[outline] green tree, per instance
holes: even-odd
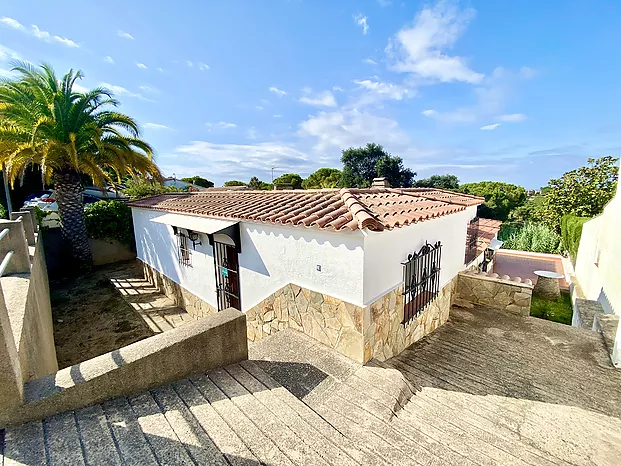
[[[250,180],[248,184],[248,187],[253,190],[268,190],[272,189],[272,185],[268,183],[262,181],[257,178],[259,177],[253,176]]]
[[[229,180],[231,181],[226,181],[224,184],[225,187],[243,186],[247,186],[247,184],[245,182],[236,180]]]
[[[332,168],[320,168],[302,182],[302,188],[307,189],[335,188],[341,186],[342,173],[340,170]]]
[[[459,187],[459,181],[456,175],[445,174],[447,175],[433,175],[428,178],[416,181],[415,186],[450,190],[457,190]]]
[[[274,185],[281,184],[287,184],[292,185],[292,189],[302,189],[302,179],[300,175],[296,174],[284,174],[274,180],[273,183]]]
[[[381,145],[373,143],[369,143],[364,147],[352,147],[342,151],[343,174],[342,181],[342,185],[349,187],[369,187],[375,177],[381,176],[386,177],[392,187],[406,187],[411,186],[413,178],[417,175],[409,169],[404,167],[402,159],[391,155],[385,151]]]
[[[464,193],[484,197],[486,202],[477,209],[480,217],[502,220],[507,220],[511,211],[523,205],[526,201],[526,193],[523,187],[507,183],[488,181],[482,182],[468,183],[461,186],[460,191]]]
[[[181,182],[182,181],[193,184],[200,187],[209,188],[214,186],[214,183],[205,178],[201,177],[197,175],[198,176],[191,177],[181,178]]]
[[[129,196],[130,200],[134,200],[157,195],[160,194],[172,192],[178,192],[182,191],[174,186],[165,186],[158,181],[151,180],[149,179],[136,177],[136,178],[127,181],[125,185],[126,187],[122,192],[128,196]]]
[[[44,64],[37,68],[25,63],[17,62],[13,70],[18,73],[17,79],[0,81],[0,161],[6,165],[8,179],[12,184],[33,164],[39,164],[46,184],[54,183],[63,237],[69,242],[74,260],[87,267],[93,263],[85,224],[82,197],[81,175],[86,175],[97,185],[115,181],[106,169],[112,169],[118,182],[126,173],[148,176],[159,179],[161,175],[152,158],[153,151],[150,145],[141,139],[137,123],[131,117],[113,110],[119,103],[110,90],[100,87],[81,93],[74,88],[77,80],[83,77],[82,72],[71,70],[59,80],[51,66]]]
[[[549,180],[548,189],[544,197],[544,214],[546,223],[560,231],[560,220],[563,215],[570,214],[581,217],[593,217],[600,214],[605,206],[615,195],[618,179],[618,158],[608,156],[597,159],[589,158],[586,166],[565,173],[561,178]]]

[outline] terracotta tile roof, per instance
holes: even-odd
[[[343,189],[264,191],[224,191],[208,190],[197,193],[169,193],[130,202],[131,207],[183,213],[201,216],[246,220],[278,224],[340,230],[367,229],[377,231],[398,227],[462,211],[468,206],[484,203],[483,198],[440,190],[419,188],[415,189],[372,188],[363,189],[345,188]]]
[[[495,238],[500,228],[502,221],[496,220],[491,219],[479,218],[478,227],[477,248],[477,252],[476,257],[478,257],[490,244],[493,238]]]

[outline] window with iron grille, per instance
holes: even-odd
[[[466,246],[465,257],[465,264],[469,264],[471,262],[476,258],[477,254],[477,242],[479,234],[479,218],[477,217],[472,219],[468,225],[467,232]]]
[[[404,272],[404,316],[403,323],[406,323],[425,310],[428,305],[437,295],[439,291],[440,270],[441,258],[441,250],[442,246],[440,240],[434,244],[427,243],[416,253],[408,255],[408,260],[402,263]]]
[[[189,247],[189,239],[187,234],[185,234],[183,230],[178,230],[176,235],[177,237],[178,255],[179,261],[182,265],[191,266],[191,250]]]

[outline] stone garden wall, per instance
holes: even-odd
[[[483,305],[495,309],[506,311],[514,314],[526,316],[530,315],[530,309],[533,286],[530,279],[522,281],[520,277],[511,278],[507,275],[501,277],[495,273],[485,273],[469,270],[464,272],[460,272],[457,278],[457,283],[454,304],[464,307],[471,307],[475,305]]]
[[[182,308],[192,316],[198,319],[217,312],[217,309],[211,305],[187,290],[160,272],[143,262],[143,270],[145,279],[161,292],[174,301],[176,305]]]

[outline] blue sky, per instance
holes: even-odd
[[[621,41],[621,1],[589,0],[428,2],[389,0],[246,0],[169,2],[127,1],[122,8],[103,8],[101,3],[85,0],[64,11],[54,2],[0,2],[0,75],[7,76],[11,58],[51,63],[60,75],[72,67],[85,72],[84,88],[104,84],[122,101],[121,109],[141,122],[144,138],[154,145],[158,163],[166,175],[203,175],[219,184],[228,179],[248,180],[253,175],[270,182],[272,166],[276,175],[293,171],[305,176],[321,166],[340,167],[340,151],[345,148],[376,141],[422,176],[453,173],[463,182],[491,179],[512,182],[534,189],[566,171],[584,164],[587,158],[621,153],[621,130],[618,46]]]

